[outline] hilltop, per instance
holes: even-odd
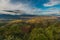
[[[36,17],[28,20],[25,22],[34,23],[38,23],[44,21],[51,21],[58,20],[58,17],[54,16],[38,16],[40,17]]]

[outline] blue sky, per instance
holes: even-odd
[[[49,6],[52,7],[52,6],[57,7],[57,8],[59,7],[60,8],[59,6],[60,6],[60,3],[59,4],[60,0],[52,0],[52,1],[51,0],[11,0],[11,3],[14,3],[15,4],[15,3],[24,3],[24,4],[26,3],[33,7],[45,9],[44,8],[49,8],[44,6],[44,4],[46,4],[47,3],[48,4],[49,2],[53,2],[53,3],[51,3],[52,6]],[[56,3],[54,3],[55,1]],[[58,3],[57,5],[56,3]],[[54,4],[53,6],[52,4]],[[57,2],[57,1],[59,1]]]
[[[41,9],[45,8],[43,4],[49,2],[49,0],[11,0],[11,1],[13,4],[18,3],[22,3],[26,4],[24,3],[29,4],[32,8],[36,8],[34,7],[39,8],[43,8]]]
[[[44,14],[60,14],[59,10],[60,12],[60,0],[0,0],[0,12],[1,13],[7,14],[11,14],[11,13],[6,12],[2,11],[1,10],[21,10],[25,12],[25,13],[32,14],[41,15],[42,14],[46,15]],[[12,15],[13,14],[14,14],[13,12]]]

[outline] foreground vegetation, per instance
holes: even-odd
[[[0,40],[60,40],[60,21],[52,20],[42,20],[44,21],[38,20],[39,21],[36,20],[35,22],[35,18],[34,20],[30,20],[26,21],[18,20],[12,21],[0,27]],[[1,23],[0,25],[2,25]]]

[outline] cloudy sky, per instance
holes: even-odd
[[[59,10],[60,12],[60,0],[0,0],[0,14],[13,14],[15,13],[6,12],[2,10],[21,10],[28,14],[43,15],[42,14],[44,15],[49,14],[60,14]]]

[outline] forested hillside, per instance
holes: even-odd
[[[25,20],[27,21],[21,20],[17,20],[11,21],[7,23],[4,24],[3,22],[2,24],[0,23],[1,26],[0,27],[0,40],[60,40],[60,21],[58,20],[55,19],[57,18],[52,19],[48,19],[47,17],[47,19],[41,18],[33,18],[35,19]]]

